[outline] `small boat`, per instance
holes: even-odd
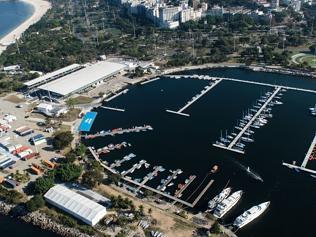
[[[217,166],[219,165],[214,165],[211,170],[211,174],[212,172],[213,174],[217,172],[218,172],[219,167]]]

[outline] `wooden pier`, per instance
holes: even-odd
[[[180,199],[176,197],[160,191],[154,188],[150,187],[146,185],[142,182],[142,183],[137,182],[131,179],[125,177],[121,177],[121,179],[128,183],[132,184],[141,188],[143,188],[152,191],[152,192],[160,195],[170,200],[175,201],[184,205],[188,207],[193,208],[204,194],[211,185],[213,182],[213,180],[210,181],[210,182],[204,189],[193,203],[190,203],[186,201]],[[106,165],[102,163],[91,147],[88,147],[88,149],[92,155],[95,159],[97,161],[101,164],[100,165],[110,172],[114,174],[117,174],[117,172]]]
[[[109,110],[121,112],[125,112],[125,109],[116,108],[112,107],[104,106],[99,106],[102,108]]]
[[[316,132],[315,135],[307,153],[301,165],[302,166],[296,166],[298,165],[291,164],[284,162],[281,164],[289,168],[294,169],[300,170],[305,172],[310,173],[314,175],[316,175],[316,171],[311,169],[306,168],[306,166],[308,162],[310,157],[311,157],[312,153],[315,148],[316,144]]]
[[[195,98],[190,101],[184,106],[177,111],[167,110],[165,111],[167,112],[176,114],[186,116],[190,116],[189,114],[181,113],[185,110],[198,100],[202,97],[208,92],[212,89],[223,80],[220,79],[218,80],[217,80],[211,85],[209,85],[207,89],[202,90],[202,92],[195,97]]]
[[[272,94],[269,98],[256,113],[242,129],[232,141],[228,146],[224,146],[217,144],[212,144],[215,146],[220,148],[229,150],[234,152],[238,152],[239,153],[244,154],[244,151],[243,151],[236,149],[233,148],[242,136],[248,129],[258,117],[267,106],[272,100],[279,92],[281,89],[281,87],[276,87],[275,91]]]

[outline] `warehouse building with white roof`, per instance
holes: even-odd
[[[25,82],[24,85],[29,89],[36,88],[34,87],[40,86],[46,83],[54,80],[71,73],[83,68],[83,66],[79,64],[72,64],[68,66],[67,66],[52,72],[46,74],[42,76],[36,78],[32,80]]]
[[[56,185],[48,190],[44,196],[45,200],[52,205],[59,208],[85,223],[91,226],[95,225],[105,216],[107,212],[105,207],[77,193],[62,185]]]
[[[80,92],[105,80],[108,78],[117,74],[124,70],[127,66],[123,64],[110,62],[106,61],[102,61],[92,64],[88,64],[83,68],[67,75],[39,86],[38,89],[43,92],[47,92],[48,95],[57,98],[66,97],[72,94]]]

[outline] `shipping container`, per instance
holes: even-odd
[[[27,156],[33,153],[34,152],[30,149],[26,149],[26,150],[21,152],[17,154],[18,157],[22,159]]]
[[[55,166],[55,164],[47,160],[44,160],[43,163],[50,168],[54,168]]]
[[[24,161],[31,159],[31,158],[39,156],[39,153],[32,153],[28,155],[24,157],[23,156],[23,160],[26,160]]]
[[[31,166],[31,168],[32,172],[36,174],[37,175],[41,174],[41,171],[37,168],[33,166]]]

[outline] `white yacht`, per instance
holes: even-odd
[[[269,201],[268,201],[252,207],[241,215],[236,218],[233,224],[235,226],[238,228],[242,228],[243,227],[252,221],[257,218],[269,207],[270,203]]]
[[[224,189],[223,188],[222,192],[217,195],[211,200],[209,201],[208,205],[209,209],[213,210],[216,206],[217,204],[221,202],[226,198],[228,197],[231,192],[231,188],[229,187]]]
[[[222,201],[222,202],[217,205],[214,212],[214,216],[217,218],[221,218],[237,204],[241,197],[244,191],[240,190],[238,191],[237,191],[232,194],[227,198]]]

